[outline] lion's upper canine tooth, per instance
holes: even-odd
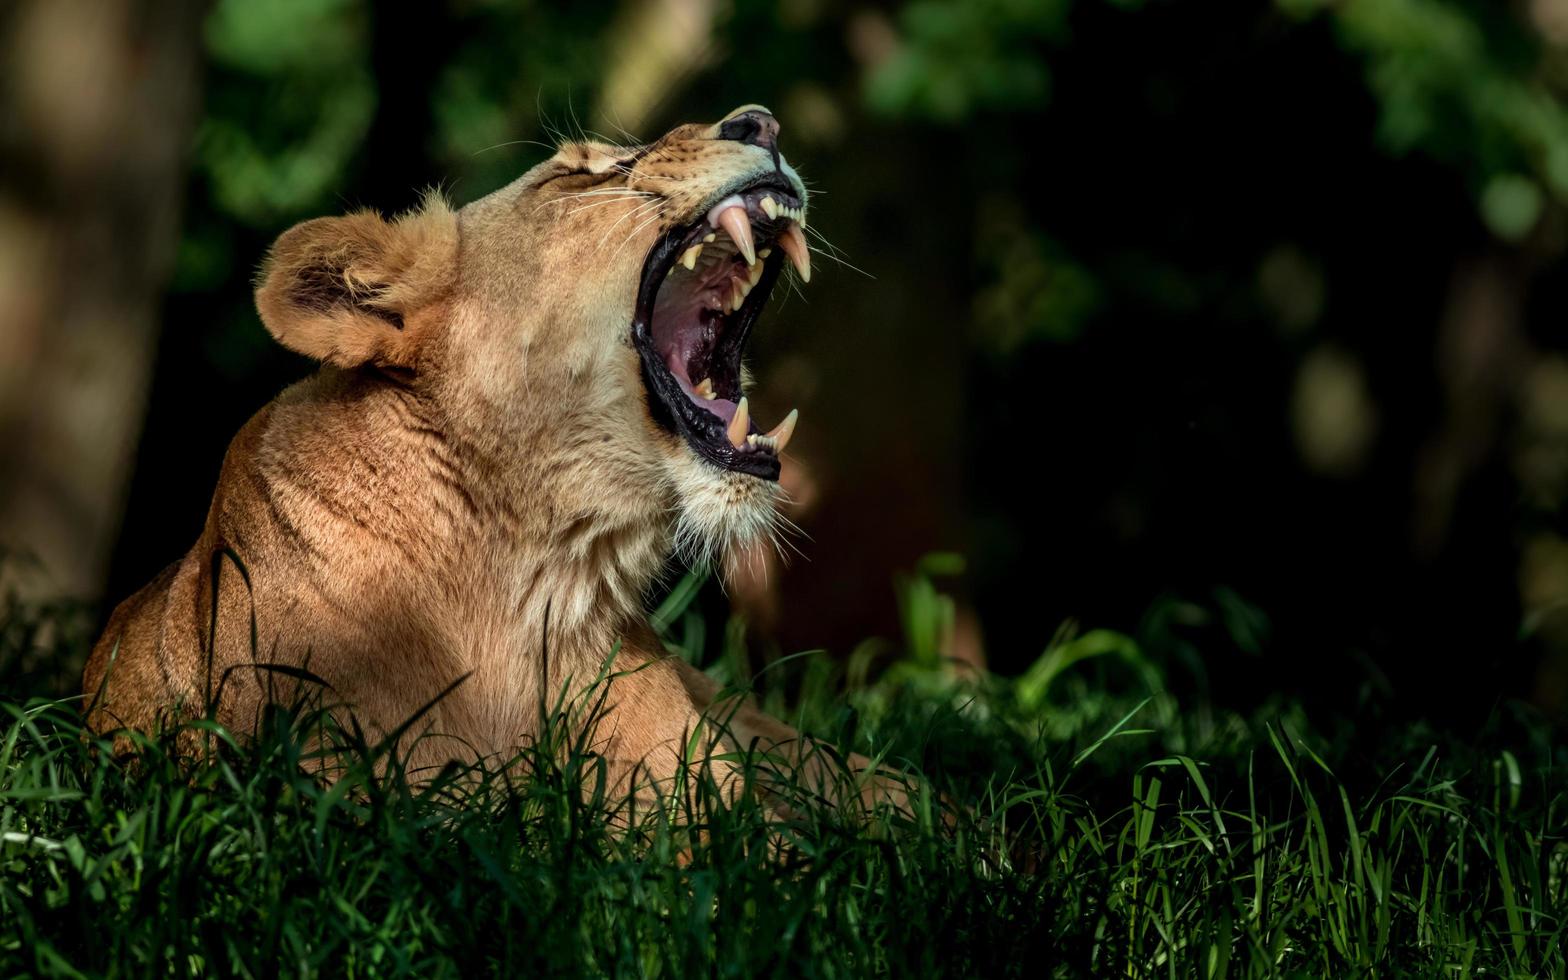
[[[744,202],[740,195],[732,194],[714,205],[709,211],[706,219],[710,226],[715,229],[719,227],[719,218],[723,211],[731,207],[739,206],[744,208]]]
[[[798,223],[791,222],[778,239],[778,244],[790,258],[802,280],[809,283],[810,279],[810,263],[809,252],[803,231]]]
[[[799,409],[792,409],[781,423],[766,435],[776,444],[775,452],[782,453],[793,435],[799,416]]]
[[[771,219],[775,219],[780,212],[780,208],[771,196],[764,196],[759,203],[759,205],[766,215]]]
[[[743,396],[740,400],[726,431],[727,438],[731,445],[737,449],[745,445],[749,427],[749,411],[747,398]]]
[[[689,271],[694,269],[697,261],[703,249],[703,245],[699,243],[692,246],[683,253],[680,259],[680,263]]]
[[[729,235],[734,242],[748,265],[754,263],[756,256],[750,222],[744,206],[732,206],[722,211],[718,217],[718,223]]]
[[[754,262],[748,266],[748,278],[749,284],[752,288],[757,284],[760,279],[765,268],[763,264],[759,262]]]

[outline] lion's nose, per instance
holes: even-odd
[[[730,115],[719,126],[718,137],[758,146],[776,153],[779,124],[776,118],[763,107],[746,107]]]

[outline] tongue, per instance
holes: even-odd
[[[723,398],[707,399],[696,393],[686,374],[686,367],[678,355],[672,354],[667,360],[666,365],[690,401],[694,404],[720,418],[727,426],[736,412],[737,403]]]

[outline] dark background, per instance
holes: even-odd
[[[957,599],[949,653],[1013,674],[1035,660],[1064,623],[1118,629],[1167,651],[1179,679],[1238,706],[1281,692],[1352,708],[1372,693],[1401,712],[1463,722],[1514,696],[1560,711],[1568,701],[1568,526],[1568,373],[1563,256],[1568,237],[1568,4],[1420,0],[1255,3],[1169,0],[929,0],[910,4],[740,0],[557,6],[505,0],[375,5],[351,0],[226,1],[188,9],[189,126],[175,134],[178,243],[156,279],[143,362],[146,395],[130,411],[123,478],[96,473],[110,546],[65,577],[72,593],[117,602],[186,550],[200,528],[225,444],[245,419],[310,365],[272,344],[251,308],[250,277],[271,239],[298,219],[364,206],[398,212],[435,184],[461,204],[500,186],[549,154],[545,144],[583,132],[651,139],[678,122],[715,119],[740,103],[763,102],[782,120],[782,148],[816,191],[811,220],[850,266],[818,256],[804,296],[777,296],[753,346],[763,418],[802,408],[796,447],[811,484],[799,559],[762,589],[735,591],[758,649],[851,651],[901,632],[897,581],[919,566]],[[15,178],[6,187],[12,205],[53,220],[47,200]],[[145,58],[156,20],[144,10],[123,29]],[[0,481],[0,518],[22,478],[25,456]],[[12,130],[10,159],[42,151]]]

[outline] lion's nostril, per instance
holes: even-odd
[[[731,117],[720,124],[718,134],[720,138],[759,146],[772,151],[776,150],[779,124],[776,118],[763,110],[749,110]]]

